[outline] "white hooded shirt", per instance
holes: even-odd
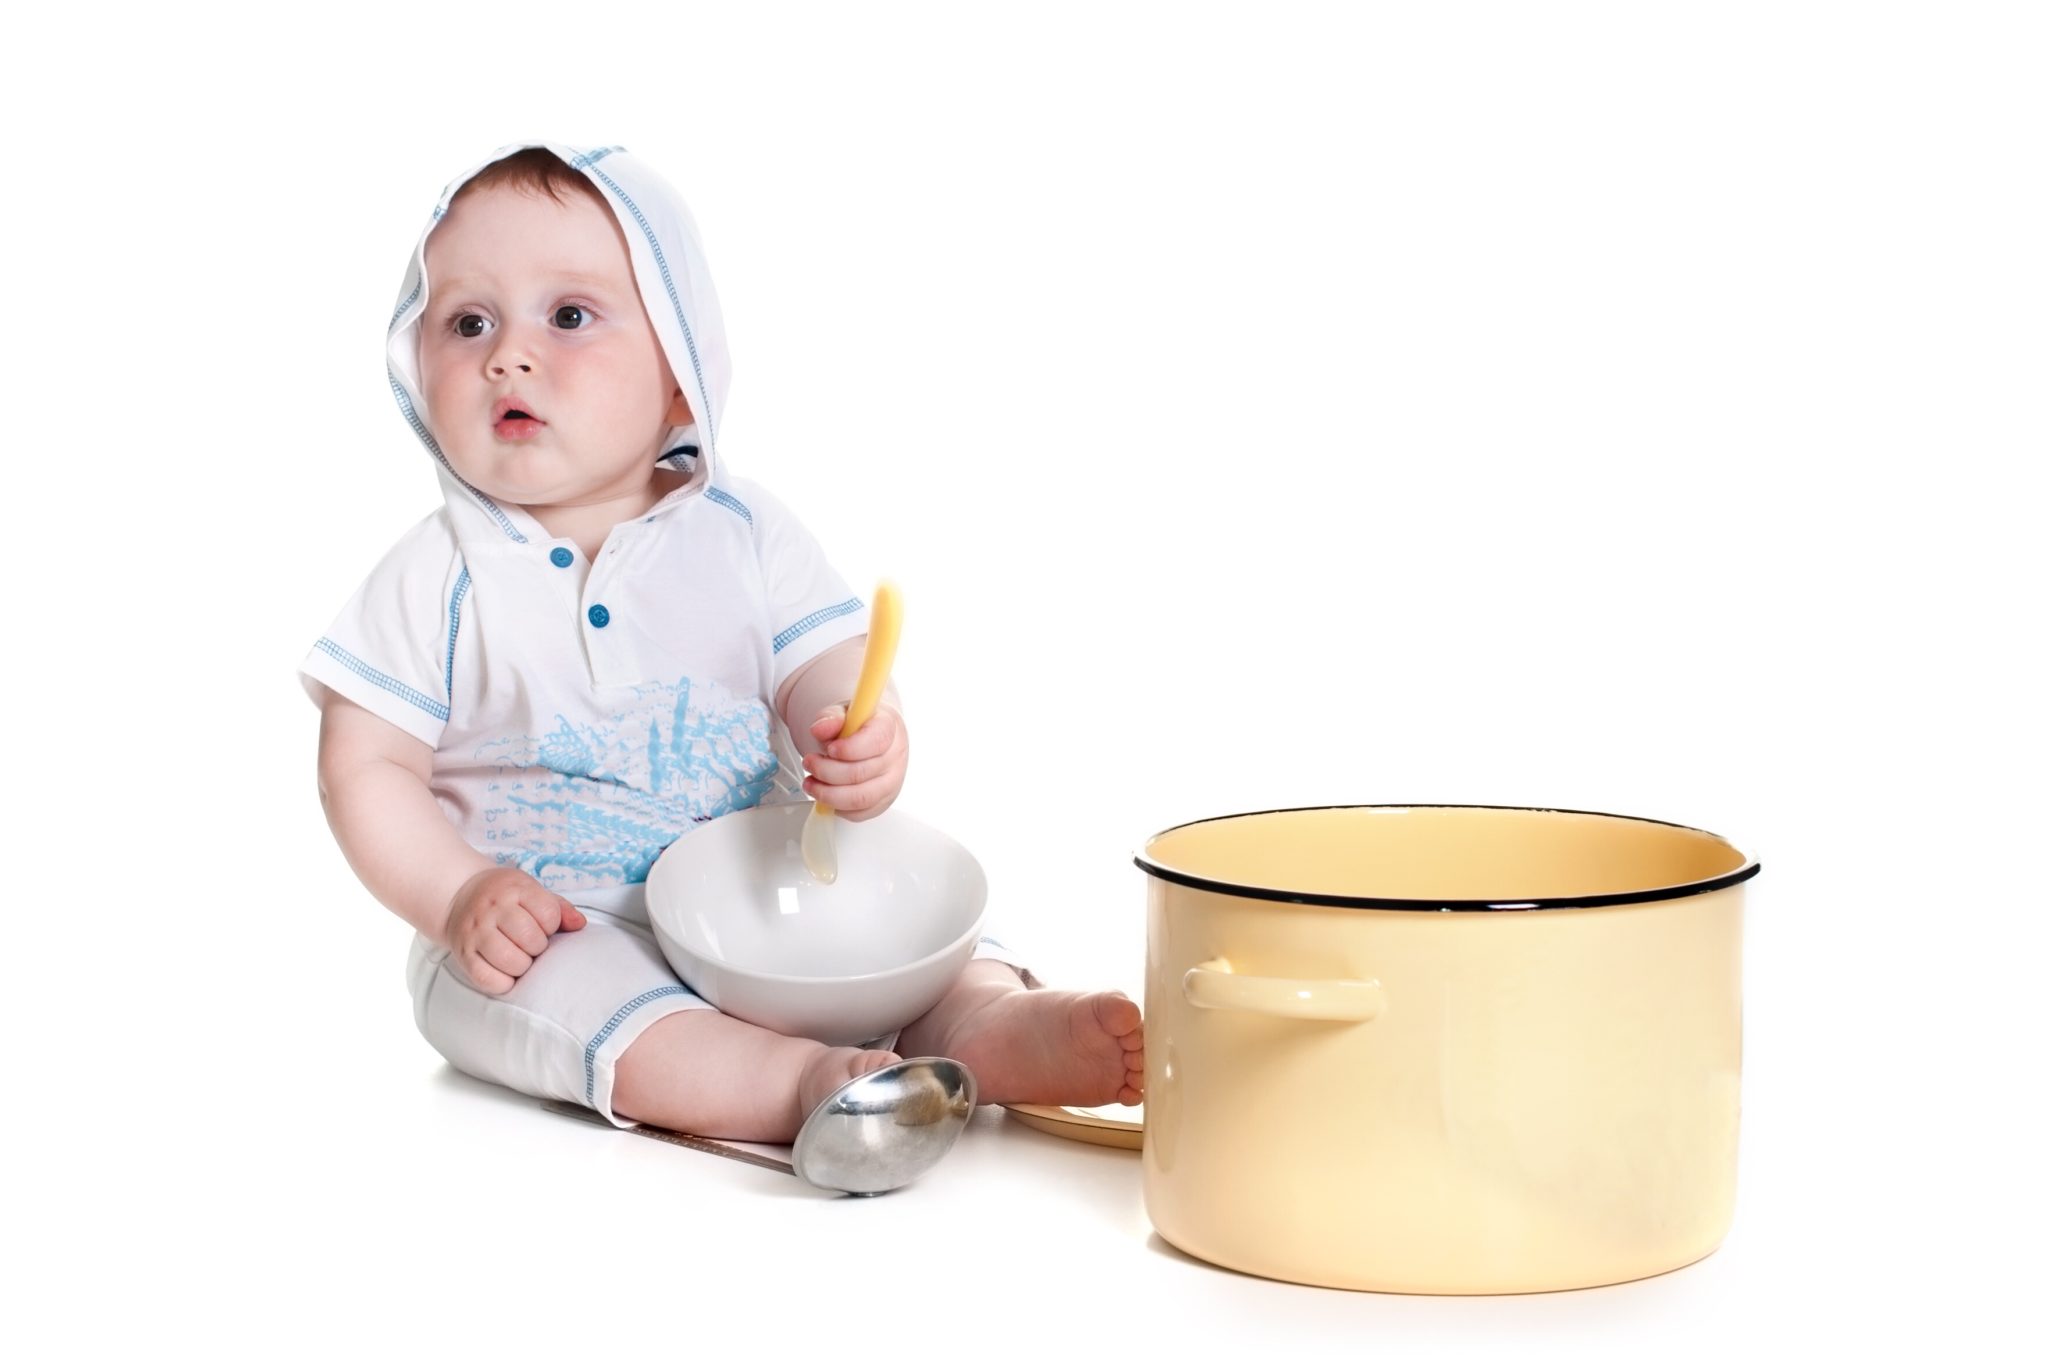
[[[750,481],[726,475],[717,454],[730,367],[717,303],[693,221],[672,188],[620,148],[521,144],[502,148],[446,187],[416,245],[389,328],[388,377],[403,416],[434,459],[445,500],[387,553],[301,665],[301,682],[318,703],[322,684],[434,747],[432,791],[463,837],[501,864],[517,864],[558,894],[641,916],[641,883],[669,843],[731,810],[799,798],[797,750],[771,706],[780,686],[831,646],[865,633],[867,609],[789,510]],[[459,479],[421,420],[419,330],[432,285],[425,275],[425,244],[452,198],[482,167],[528,146],[547,146],[606,196],[627,240],[643,305],[696,422],[670,431],[662,463],[687,474],[684,484],[641,518],[612,529],[595,563],[515,506],[502,506]]]

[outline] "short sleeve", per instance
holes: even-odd
[[[321,699],[316,683],[336,692],[433,747],[448,722],[453,645],[469,578],[443,514],[437,512],[412,529],[381,561],[300,665],[300,683],[317,705]]]
[[[833,646],[865,634],[868,627],[868,604],[831,565],[814,537],[782,503],[752,481],[734,480],[734,491],[750,507],[765,586],[774,664],[770,696],[778,696],[784,683],[804,665]]]

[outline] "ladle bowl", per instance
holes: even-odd
[[[859,1196],[876,1195],[901,1187],[928,1171],[948,1152],[973,1114],[977,1088],[971,1073],[959,1062],[941,1057],[908,1058],[851,1080],[810,1113],[796,1139],[791,1159],[795,1173],[813,1186]]]

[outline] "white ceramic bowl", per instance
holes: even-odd
[[[920,1017],[938,1002],[973,953],[986,913],[987,884],[978,862],[954,839],[894,809],[865,823],[835,820],[838,877],[832,885],[819,884],[804,867],[798,843],[809,803],[754,808],[720,817],[684,836],[662,853],[647,877],[647,905],[654,933],[671,966],[691,989],[723,1012],[784,1034],[845,1046],[880,1038]]]

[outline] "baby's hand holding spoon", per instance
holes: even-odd
[[[855,693],[834,743],[852,740],[874,716],[893,664],[902,621],[901,595],[893,583],[885,581],[876,588],[863,662]],[[837,880],[837,863],[833,824],[835,809],[818,799],[803,827],[800,850],[806,867],[820,883],[830,884]],[[893,755],[897,761],[878,774],[853,775],[849,768],[839,768],[837,776],[857,782],[893,783],[879,804],[886,805],[900,786],[907,747],[902,745],[901,717],[889,712],[893,725],[887,735],[877,734],[883,746],[877,753]],[[847,764],[846,757],[813,759],[815,776],[805,787],[813,791],[835,773],[823,764]],[[874,745],[853,745],[841,753],[865,753]],[[814,738],[827,722],[826,716],[813,725]]]

